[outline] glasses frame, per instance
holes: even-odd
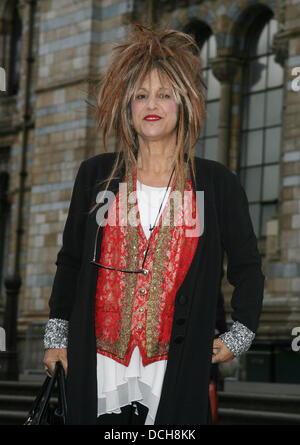
[[[90,261],[90,263],[96,265],[97,267],[127,273],[141,273],[146,274],[149,272],[145,269],[143,269],[144,265],[149,249],[150,242],[152,234],[152,230],[155,228],[150,228],[151,232],[147,245],[144,256],[142,264],[141,269],[135,270],[131,270],[113,267],[114,266],[108,266],[101,264],[96,261],[96,250],[98,235],[98,233],[100,226],[98,226],[95,242],[94,249],[94,253],[93,260]]]
[[[105,268],[105,269],[117,271],[127,273],[143,273],[145,276],[148,272],[148,270],[144,269],[144,265],[149,249],[151,239],[153,231],[156,226],[156,223],[162,207],[167,192],[170,185],[171,180],[175,170],[175,166],[174,166],[171,174],[169,180],[165,193],[158,212],[154,223],[152,227],[150,226],[149,231],[150,229],[150,234],[142,263],[141,269],[135,270],[131,270],[113,267],[114,266],[107,266],[97,262],[96,259],[96,250],[98,237],[98,233],[101,226],[99,224],[98,226],[96,235],[95,240],[93,254],[93,260],[90,261],[90,263],[95,265],[99,268]]]

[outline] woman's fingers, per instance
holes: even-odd
[[[214,340],[213,345],[212,363],[225,362],[232,360],[235,356],[234,355],[226,346],[221,339],[218,338]]]
[[[63,348],[54,348],[52,349],[47,349],[45,352],[44,359],[43,361],[46,374],[51,377],[54,371],[56,363],[59,361],[62,363],[66,376],[67,374],[67,349]]]
[[[62,357],[60,360],[63,366],[66,377],[67,376],[68,366],[67,358],[66,357]]]

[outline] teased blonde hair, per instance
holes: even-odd
[[[175,153],[175,181],[178,176],[182,193],[184,185],[183,170],[184,157],[187,153],[187,161],[191,163],[192,171],[195,183],[194,154],[195,146],[199,137],[206,114],[205,99],[201,86],[207,87],[202,78],[202,63],[199,55],[200,51],[193,37],[177,30],[152,26],[146,27],[135,23],[124,42],[115,46],[110,65],[101,79],[96,86],[96,105],[94,105],[95,118],[97,123],[97,131],[102,130],[104,150],[107,151],[107,142],[108,136],[114,129],[117,143],[117,155],[112,171],[107,179],[106,191],[111,181],[121,170],[125,166],[125,181],[131,164],[136,165],[137,160],[138,144],[137,134],[132,124],[131,103],[135,93],[151,70],[156,68],[162,83],[167,80],[172,90],[175,100],[179,106],[179,112],[177,128],[177,139]],[[93,205],[90,213],[94,211],[101,203]]]

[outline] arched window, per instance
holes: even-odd
[[[220,82],[214,77],[209,60],[216,57],[216,41],[215,37],[212,33],[209,38],[203,43],[201,50],[201,57],[203,61],[203,79],[207,86],[207,90],[205,90],[206,104],[207,116],[204,122],[200,138],[197,144],[196,155],[203,158],[217,160],[218,158],[218,130],[219,114],[220,92]]]
[[[0,66],[5,69],[6,74],[7,90],[7,95],[13,95],[17,93],[19,88],[20,74],[21,45],[22,29],[22,22],[19,15],[18,8],[18,1],[11,1],[7,0],[3,10],[4,15],[0,17],[1,23],[0,30]]]
[[[218,128],[219,114],[220,86],[219,81],[214,77],[209,60],[212,58],[216,57],[216,40],[210,28],[205,23],[195,20],[185,27],[184,31],[194,37],[201,51],[200,55],[202,62],[203,79],[207,86],[207,91],[203,88],[206,100],[207,118],[205,119],[201,134],[196,146],[195,155],[199,157],[217,160],[218,150]]]
[[[277,21],[269,16],[259,17],[249,31],[246,41],[247,65],[244,73],[243,90],[243,98],[241,146],[239,160],[239,176],[248,198],[251,216],[257,238],[266,236],[266,222],[276,214],[279,190],[279,169],[281,138],[281,119],[283,100],[283,71],[280,65],[275,62],[271,46],[273,37],[277,30]]]

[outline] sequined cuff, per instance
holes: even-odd
[[[53,319],[49,319],[46,325],[44,337],[44,349],[55,348],[67,348],[68,342],[68,321],[66,320],[55,318],[51,318]]]
[[[227,347],[227,348],[231,350],[236,357],[247,351],[250,347],[255,336],[255,334],[243,324],[237,321],[235,321],[229,331],[222,334],[219,337],[224,343]]]

